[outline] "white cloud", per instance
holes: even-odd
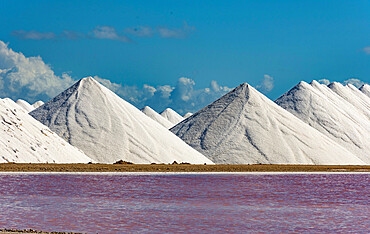
[[[151,27],[147,26],[138,26],[131,28],[127,28],[125,31],[128,33],[138,37],[152,37],[155,32]]]
[[[41,57],[26,57],[21,53],[15,52],[11,49],[4,42],[0,41],[0,98],[9,97],[15,100],[21,98],[26,100],[31,103],[40,100],[47,101],[57,95],[76,82],[69,74],[64,73],[60,76],[55,75],[49,65],[45,64]],[[155,87],[145,83],[141,89],[135,86],[121,85],[96,76],[94,78],[126,100],[139,108],[149,105],[158,112],[170,107],[183,114],[187,112],[195,112],[204,107],[231,90],[231,89],[225,86],[221,86],[215,81],[211,81],[210,86],[202,89],[197,89],[194,80],[184,77],[179,78],[175,86],[169,85],[159,85]]]
[[[9,97],[13,99],[23,98],[32,102],[41,99],[53,97],[71,85],[75,82],[68,74],[64,74],[60,77],[55,75],[50,66],[44,63],[41,57],[26,57],[21,53],[15,52],[11,49],[7,47],[9,46],[0,40],[0,82],[2,87],[0,90],[0,96],[5,97]]]
[[[185,38],[187,35],[195,30],[195,27],[193,26],[189,26],[185,21],[184,24],[182,28],[176,28],[160,27],[158,28],[158,32],[161,38]]]
[[[27,40],[46,40],[55,39],[56,37],[55,33],[51,32],[47,32],[43,33],[44,32],[31,31],[17,30],[11,32],[11,35],[16,37],[20,39]]]
[[[185,21],[184,24],[181,28],[172,28],[161,26],[154,29],[154,28],[147,26],[138,26],[131,28],[127,28],[125,31],[130,34],[139,37],[150,37],[154,35],[158,35],[163,38],[184,38],[189,34],[195,30],[195,27],[191,26],[189,26]]]
[[[370,46],[366,47],[364,47],[363,50],[366,54],[370,55]]]
[[[329,85],[330,83],[331,82],[327,79],[321,79],[317,81],[322,84]]]
[[[174,100],[178,101],[182,101],[186,102],[190,100],[192,98],[193,92],[193,87],[195,84],[195,82],[194,81],[190,79],[185,77],[182,77],[178,79],[178,80],[176,88],[172,94],[171,95]]]
[[[351,84],[358,88],[360,88],[362,85],[368,83],[361,80],[355,78],[351,78],[351,79],[346,80],[342,82],[340,82],[344,85]],[[317,81],[322,84],[328,85],[332,82],[330,80],[326,79],[322,79]]]
[[[164,110],[165,108],[169,107],[182,114],[189,112],[195,112],[209,104],[228,92],[232,90],[232,89],[225,86],[218,85],[216,81],[212,81],[209,87],[202,89],[196,89],[194,80],[184,77],[178,79],[176,86],[166,85],[161,85],[154,87],[146,84],[140,89],[134,86],[122,86],[117,92],[121,97],[139,108],[141,108],[147,105],[152,107],[155,110],[159,112]]]
[[[128,37],[124,35],[120,35],[116,32],[115,28],[108,26],[98,26],[92,31],[92,35],[94,38],[101,39],[116,40],[124,42],[129,42],[131,41]]]
[[[351,84],[358,88],[359,88],[366,83],[358,79],[352,78],[350,79],[349,79],[343,82],[343,85]]]
[[[25,40],[43,40],[60,39],[73,40],[85,38],[96,39],[100,39],[113,40],[125,42],[133,42],[130,38],[123,34],[118,32],[114,27],[110,26],[96,26],[93,30],[88,33],[66,30],[58,34],[51,32],[39,32],[34,30],[30,31],[18,30],[11,32],[11,35],[20,39]],[[157,35],[162,38],[184,38],[194,31],[196,27],[190,26],[185,22],[181,28],[171,28],[162,26],[158,27],[154,27],[139,25],[140,26],[126,28],[124,31],[128,34],[130,34],[136,37],[151,37]]]
[[[120,90],[122,86],[121,85],[116,83],[112,83],[110,80],[101,78],[97,76],[94,76],[95,81],[96,80],[114,92],[116,92]]]
[[[274,78],[271,76],[266,74],[265,73],[264,78],[261,83],[262,84],[257,85],[256,88],[264,92],[270,92],[274,87]]]

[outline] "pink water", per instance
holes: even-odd
[[[370,233],[370,174],[280,174],[266,175],[244,174],[182,174],[160,175],[98,175],[54,174],[1,174],[0,179],[0,228],[12,228],[21,229],[30,228],[47,231],[66,231],[98,233],[147,232],[153,233],[168,232],[277,232],[281,233],[290,232],[302,233],[323,232],[339,232]]]

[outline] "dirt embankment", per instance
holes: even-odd
[[[354,166],[331,165],[201,165],[179,164],[172,165],[166,164],[152,164],[148,165],[130,164],[48,164],[42,163],[38,164],[16,163],[4,163],[0,165],[0,171],[7,172],[87,172],[370,172],[370,166],[360,166],[352,165]]]

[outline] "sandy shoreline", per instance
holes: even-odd
[[[370,172],[370,166],[356,165],[188,165],[184,164],[170,165],[165,164],[145,165],[141,165],[135,164],[131,165],[113,164],[48,164],[42,163],[38,164],[20,163],[2,163],[0,166],[0,172],[77,172],[135,172],[133,173],[141,172],[145,173],[150,172],[156,173],[161,172],[182,172],[186,173],[190,172],[199,173],[230,172],[329,172],[333,173],[350,172]]]

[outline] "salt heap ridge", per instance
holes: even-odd
[[[366,163],[370,164],[370,122],[368,117],[361,106],[362,102],[359,102],[357,106],[345,100],[353,98],[350,102],[355,102],[358,98],[356,94],[339,83],[335,84],[339,90],[343,91],[343,96],[346,96],[346,99],[334,92],[332,88],[314,81],[309,84],[302,81],[275,101],[279,105],[303,121],[327,136],[356,155]]]
[[[142,111],[142,112],[152,119],[159,123],[164,127],[168,129],[172,127],[173,125],[174,124],[170,122],[165,118],[148,106],[146,106],[140,110]]]
[[[194,164],[213,164],[210,160],[192,148],[161,125],[147,116],[135,107],[122,99],[92,78],[88,77],[82,79],[47,103],[29,114],[49,127],[68,142],[82,150],[97,162],[110,163],[120,160],[129,161],[135,163],[157,163],[188,162]]]
[[[370,85],[369,84],[365,84],[361,86],[359,90],[362,92],[370,98]]]
[[[32,111],[36,108],[34,107],[26,101],[21,99],[19,99],[16,101],[16,105],[17,104],[27,112],[27,113]]]
[[[174,125],[171,126],[173,126],[179,123],[184,120],[184,117],[183,117],[177,113],[177,112],[170,108],[166,108],[165,110],[160,113],[160,115],[169,121]]]
[[[370,124],[370,98],[363,93],[361,91],[351,84],[348,84],[344,86],[341,83],[337,82],[331,82],[327,87],[331,89],[334,92],[353,106],[360,112],[365,115],[368,119]],[[313,81],[312,84],[315,84],[319,82]]]
[[[185,119],[191,116],[192,115],[194,114],[190,112],[188,112],[184,115],[183,116],[184,120]]]
[[[0,162],[35,163],[86,163],[92,161],[92,160],[79,150],[69,144],[45,126],[31,116],[26,111],[13,101],[10,99],[6,98],[4,99],[0,99]]]
[[[33,109],[35,109],[43,105],[44,103],[44,102],[40,100],[31,105],[35,108]]]
[[[302,164],[327,165],[366,164],[350,152],[273,102],[249,85],[244,83],[214,102],[191,116],[170,130],[190,145],[205,155],[217,164]]]

